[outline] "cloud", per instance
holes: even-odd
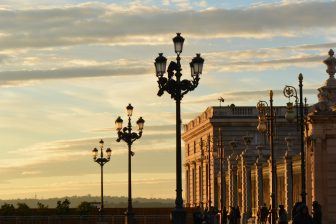
[[[193,99],[184,101],[184,103],[189,104],[201,104],[210,102],[215,100],[218,99],[218,96],[223,96],[226,102],[242,102],[246,101],[246,97],[255,99],[262,98],[263,98],[268,95],[269,90],[259,90],[257,91],[249,91],[229,92],[223,92],[210,94],[199,97],[196,98],[198,99]],[[317,88],[315,89],[304,89],[304,94],[309,94],[313,95],[317,94]],[[282,97],[283,91],[284,90],[273,90],[274,96],[281,95]]]
[[[0,64],[1,64],[7,61],[7,60],[11,57],[5,54],[0,54]]]
[[[113,156],[123,155],[128,152],[123,149],[125,148],[124,144],[118,143],[116,142],[116,138],[106,137],[103,135],[98,136],[74,139],[70,139],[38,143],[22,148],[10,151],[9,154],[14,155],[20,155],[21,160],[17,158],[13,159],[8,159],[2,162],[0,168],[4,169],[24,167],[29,167],[33,165],[67,162],[77,160],[81,157],[86,157],[90,154],[92,149],[98,145],[98,141],[102,138],[105,142],[106,147],[111,147],[113,150]],[[136,153],[152,151],[167,152],[174,150],[174,134],[172,125],[164,125],[162,126],[157,126],[149,127],[149,135],[145,129],[141,141],[141,145],[136,145]],[[161,131],[160,127],[168,129]],[[111,131],[107,134],[111,136]],[[101,129],[105,131],[110,129]]]
[[[326,58],[326,56],[314,55],[312,56],[307,56],[299,57],[284,59],[264,60],[262,61],[245,61],[224,63],[214,66],[213,69],[218,71],[221,72],[230,72],[253,71],[262,71],[270,69],[274,70],[275,69],[282,69],[290,66],[303,67],[307,68],[309,66],[315,66],[320,65],[322,61]]]
[[[0,86],[13,85],[18,85],[30,81],[56,79],[81,78],[94,77],[112,76],[133,75],[141,75],[149,73],[153,71],[147,67],[137,66],[139,67],[131,66],[83,66],[81,67],[76,67],[62,68],[46,70],[31,70],[9,71],[4,71],[0,72]]]
[[[64,58],[57,58],[54,63],[51,59],[46,62],[41,58],[30,57],[23,60],[25,64],[33,63],[33,68],[41,66],[42,63],[49,63],[57,68],[28,70],[27,69],[12,71],[13,70],[4,71],[0,71],[0,86],[13,86],[34,84],[38,81],[53,79],[86,78],[113,76],[142,75],[151,74],[153,70],[152,64],[144,60],[132,60],[120,59],[113,62]],[[206,60],[206,64],[205,69],[209,72],[230,72],[253,71],[261,71],[269,69],[282,69],[291,66],[302,67],[322,65],[320,64],[327,56],[327,48],[335,45],[335,43],[326,43],[322,44],[312,45],[290,46],[277,48],[264,48],[253,50],[232,51],[208,52],[203,55]],[[306,52],[307,48],[315,51],[313,52]],[[185,56],[187,61],[192,56]],[[39,61],[35,65],[34,61]],[[18,63],[17,61],[12,66]]]
[[[81,44],[149,44],[165,43],[173,30],[177,31],[181,30],[192,38],[212,38],[239,37],[260,38],[278,36],[296,36],[299,32],[317,28],[321,29],[325,28],[330,29],[334,25],[329,22],[335,20],[336,2],[302,2],[289,4],[271,4],[239,9],[211,9],[198,11],[192,10],[177,11],[162,9],[152,6],[142,6],[135,4],[123,7],[115,4],[89,3],[56,8],[42,8],[21,10],[5,9],[0,9],[0,27],[3,33],[0,37],[0,49],[15,48],[37,48],[61,46],[69,46]],[[179,0],[178,4],[187,5],[189,1]]]
[[[310,45],[298,45],[269,48],[263,48],[235,51],[227,51],[209,52],[202,54],[206,60],[205,69],[209,69],[206,71],[227,72],[256,71],[272,70],[277,69],[283,69],[291,66],[307,68],[308,67],[314,67],[322,65],[322,61],[327,58],[329,49],[335,47],[336,43],[332,42],[333,43],[325,43]]]

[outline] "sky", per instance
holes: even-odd
[[[140,115],[146,120],[143,137],[134,143],[133,172],[133,197],[148,197],[175,198],[175,103],[166,93],[161,97],[156,96],[158,88],[153,62],[161,51],[170,61],[175,58],[172,40],[176,32],[181,32],[185,42],[182,55],[183,77],[190,79],[188,62],[199,52],[205,60],[204,69],[198,88],[185,96],[182,103],[182,120],[186,123],[210,106],[218,106],[218,97],[222,96],[227,104],[254,106],[259,99],[267,99],[268,89],[276,90],[275,105],[284,105],[287,101],[280,93],[285,85],[296,85],[299,72],[304,74],[304,92],[310,104],[317,102],[316,90],[327,79],[326,68],[322,62],[327,56],[328,50],[336,46],[335,1],[276,0],[272,1],[237,0],[149,0],[135,1],[117,0],[95,1],[69,0],[0,0],[0,176],[0,199],[25,198],[45,198],[78,195],[100,195],[100,178],[99,165],[94,163],[91,156],[91,149],[97,146],[100,139],[104,139],[106,147],[112,147],[111,161],[104,166],[104,194],[112,196],[127,196],[127,147],[125,143],[117,143],[114,122],[119,115],[126,120],[125,108],[129,102],[134,106],[133,125]]]

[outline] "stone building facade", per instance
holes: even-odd
[[[269,193],[270,172],[269,155],[269,148],[265,135],[258,133],[256,129],[258,112],[255,107],[234,107],[209,107],[199,116],[184,126],[184,132],[182,137],[185,142],[185,202],[187,207],[201,206],[205,207],[214,206],[220,208],[220,198],[222,192],[226,207],[238,205],[243,213],[255,214],[258,207],[264,203],[270,204]],[[299,137],[295,123],[288,123],[284,118],[286,107],[276,107],[277,121],[277,127],[275,131],[275,149],[277,161],[278,201],[282,204],[292,204],[292,201],[300,198],[300,163],[298,143]],[[223,192],[221,190],[220,165],[219,152],[220,148],[219,139],[220,132],[222,137],[222,147],[224,151],[223,166],[224,177]],[[296,179],[293,186],[290,181]],[[287,192],[280,190],[286,187]],[[286,195],[293,195],[293,197],[286,197]]]
[[[327,66],[327,72],[329,76],[323,86],[318,89],[318,102],[313,107],[307,119],[306,141],[307,143],[307,156],[306,160],[307,168],[307,180],[308,206],[311,207],[311,201],[318,201],[322,206],[323,210],[322,223],[332,224],[336,222],[336,80],[334,76],[336,72],[336,59],[333,50],[329,50],[329,57],[324,62]]]
[[[244,221],[256,216],[258,206],[265,204],[270,206],[270,194],[271,174],[270,153],[268,141],[266,136],[257,132],[257,122],[258,112],[255,106],[238,107],[233,105],[226,107],[209,107],[205,111],[185,125],[182,137],[185,143],[184,165],[185,171],[185,206],[190,207],[200,206],[205,207],[213,206],[220,208],[220,199],[223,198],[226,209],[230,206],[239,206]],[[305,144],[306,160],[307,205],[311,209],[312,201],[316,200],[322,205],[323,213],[323,223],[336,223],[336,89],[336,79],[334,78],[336,62],[332,49],[324,62],[328,67],[327,71],[329,78],[323,86],[319,88],[318,103],[312,106],[306,120]],[[276,197],[277,205],[283,204],[288,212],[290,217],[293,204],[301,200],[301,178],[300,137],[296,123],[288,123],[284,118],[286,107],[275,107],[276,121],[274,144],[276,167]],[[221,183],[219,150],[223,150],[223,185]],[[222,145],[218,142],[222,141]]]

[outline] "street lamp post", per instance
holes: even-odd
[[[104,145],[104,141],[102,139],[99,141],[100,155],[98,155],[99,153],[98,149],[96,148],[93,149],[92,152],[94,162],[98,163],[100,165],[101,169],[101,200],[100,213],[100,217],[102,218],[104,206],[103,195],[103,167],[106,163],[110,161],[112,150],[109,148],[106,149],[106,157],[104,157],[103,150]]]
[[[183,206],[182,189],[182,171],[181,138],[181,113],[180,109],[181,101],[184,95],[193,90],[197,87],[199,82],[203,67],[204,60],[198,53],[192,60],[189,64],[190,65],[192,80],[186,80],[188,79],[181,80],[182,75],[181,71],[182,71],[180,60],[181,60],[180,55],[183,49],[184,38],[178,33],[173,39],[175,53],[177,54],[176,61],[171,61],[168,67],[167,72],[167,77],[163,77],[166,71],[166,66],[167,60],[161,52],[157,58],[156,58],[154,63],[156,71],[156,75],[158,79],[158,83],[159,87],[158,96],[162,96],[166,91],[176,102],[176,191],[175,208],[172,213],[173,224],[181,224],[185,223],[186,214],[185,210]]]
[[[116,119],[115,123],[116,125],[116,129],[118,133],[118,137],[116,141],[119,142],[122,140],[127,143],[128,147],[128,205],[127,210],[125,213],[125,223],[128,224],[133,224],[135,223],[133,210],[132,203],[132,193],[131,172],[131,157],[135,155],[136,154],[132,151],[131,147],[134,141],[141,138],[144,125],[144,121],[141,116],[136,122],[138,127],[138,133],[132,131],[131,117],[133,112],[133,106],[130,104],[126,107],[128,119],[128,126],[123,128],[123,121],[120,116]]]
[[[284,96],[288,98],[290,102],[290,97],[294,97],[296,102],[300,101],[299,102],[299,105],[295,105],[298,107],[300,120],[297,119],[298,125],[299,125],[300,137],[300,143],[301,165],[301,191],[302,203],[306,205],[306,179],[305,158],[304,142],[305,120],[305,115],[304,111],[306,106],[303,102],[303,75],[300,73],[298,77],[299,83],[299,95],[298,97],[297,91],[295,87],[286,85],[283,91]],[[285,115],[286,120],[292,123],[295,119],[295,114],[293,110],[293,103],[289,102],[287,104],[287,111]]]
[[[274,145],[273,141],[274,133],[273,134],[274,126],[274,122],[275,118],[273,104],[273,92],[271,89],[269,93],[270,100],[269,101],[270,103],[269,107],[267,102],[265,101],[259,101],[257,105],[258,112],[259,114],[258,118],[259,124],[258,122],[257,130],[262,133],[267,132],[269,139],[270,148],[271,154],[271,176],[272,180],[271,185],[271,224],[276,224],[277,211],[276,208],[276,162],[274,156]],[[269,122],[269,125],[267,125],[267,122]]]

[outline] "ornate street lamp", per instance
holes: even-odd
[[[185,210],[183,206],[182,191],[182,176],[181,141],[181,114],[180,107],[181,101],[184,95],[193,90],[197,87],[199,82],[203,67],[204,59],[198,54],[192,60],[190,63],[191,73],[192,80],[186,80],[188,79],[181,80],[182,72],[181,74],[180,54],[182,53],[184,40],[180,33],[177,33],[177,36],[173,38],[174,48],[176,55],[177,53],[176,62],[171,61],[167,70],[167,77],[163,77],[166,71],[166,64],[167,60],[161,52],[157,58],[156,58],[154,63],[156,71],[156,75],[158,78],[158,83],[159,87],[158,96],[162,96],[166,91],[176,102],[176,193],[175,208],[172,213],[173,224],[181,224],[185,223],[186,218],[186,214]]]
[[[132,151],[131,147],[134,141],[141,138],[144,125],[145,122],[142,117],[139,118],[136,123],[137,123],[138,129],[138,133],[132,131],[131,117],[133,112],[133,106],[130,104],[126,107],[128,119],[128,126],[123,128],[123,121],[120,116],[116,119],[115,123],[116,129],[118,133],[118,137],[116,141],[119,142],[122,140],[127,143],[128,147],[128,207],[126,212],[125,213],[126,217],[125,218],[125,223],[128,224],[133,224],[135,223],[133,210],[132,203],[132,193],[131,172],[131,157],[135,155],[136,154]]]
[[[303,75],[300,73],[298,77],[299,83],[299,95],[298,97],[297,91],[295,87],[286,85],[283,91],[284,96],[288,98],[289,100],[287,104],[287,111],[285,115],[285,119],[289,122],[293,122],[297,117],[300,119],[296,119],[300,132],[300,144],[301,166],[301,191],[302,203],[306,204],[306,181],[305,158],[304,141],[305,121],[306,97],[305,100],[305,105],[303,102],[303,83],[302,85],[303,79]],[[294,113],[293,107],[293,103],[290,102],[290,101],[291,96],[295,98],[297,112],[297,114],[299,110],[299,115]],[[298,106],[298,102],[299,100],[299,104]]]
[[[273,141],[274,133],[273,134],[274,126],[274,122],[275,118],[273,104],[273,92],[271,89],[269,93],[270,101],[269,99],[270,105],[265,101],[260,101],[257,103],[258,117],[258,123],[257,130],[262,133],[265,133],[267,130],[267,134],[269,138],[270,149],[271,153],[271,174],[272,178],[271,189],[271,224],[276,224],[277,211],[276,204],[276,162],[274,156],[274,145]]]
[[[94,148],[92,151],[93,160],[100,165],[101,169],[101,200],[100,215],[102,218],[104,205],[103,196],[103,167],[106,163],[110,161],[112,150],[109,148],[106,149],[106,157],[104,157],[103,149],[104,147],[104,142],[102,139],[99,141],[100,155],[97,148]]]

